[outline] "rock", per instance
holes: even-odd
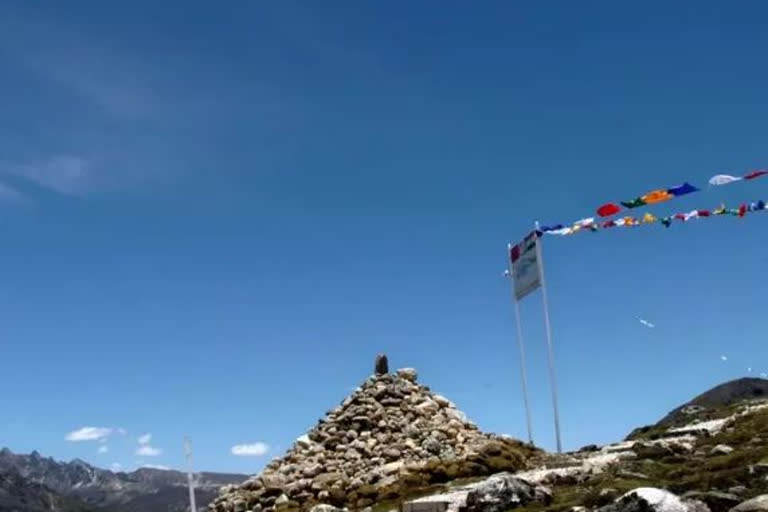
[[[764,494],[756,497],[747,501],[743,502],[731,509],[731,512],[762,512],[768,510],[768,494]]]
[[[306,434],[305,434],[296,439],[296,443],[300,446],[304,448],[309,448],[311,445],[311,441],[308,435]]]
[[[397,371],[397,376],[410,382],[414,383],[417,381],[418,375],[417,371],[412,368],[403,368],[398,370]]]
[[[399,449],[395,448],[389,448],[384,451],[384,455],[387,459],[392,460],[399,459],[401,455],[401,453]]]
[[[422,447],[430,453],[437,455],[441,452],[442,446],[440,442],[433,437],[429,437],[422,443]]]
[[[437,403],[429,399],[428,399],[415,406],[415,410],[422,416],[429,416],[434,414],[439,411],[439,407]]]
[[[384,465],[381,470],[384,475],[389,475],[399,473],[400,469],[404,466],[404,463],[400,461],[395,461],[397,462],[392,462]]]
[[[337,508],[331,505],[325,504],[320,504],[313,507],[312,507],[310,512],[342,512],[342,509]]]
[[[531,503],[535,500],[535,489],[533,485],[526,481],[508,474],[500,474],[483,481],[467,493],[465,512],[505,512],[513,508]]]
[[[379,376],[388,374],[389,371],[388,366],[388,360],[386,354],[381,354],[376,357],[375,366],[375,375]]]
[[[697,500],[706,504],[709,508],[711,512],[726,512],[740,503],[740,498],[732,494],[714,491],[704,492],[692,491],[683,495],[683,498],[689,500]]]
[[[649,478],[648,476],[642,473],[625,470],[622,469],[617,472],[617,476],[621,478],[633,480],[648,480]]]
[[[598,509],[598,512],[710,512],[704,503],[696,501],[685,501],[670,492],[661,489],[647,487],[636,489],[627,493],[612,503]]]
[[[286,487],[287,481],[285,477],[279,474],[269,474],[267,475],[262,475],[260,479],[264,489],[267,493],[271,493],[281,491]]]
[[[746,487],[742,485],[738,485],[729,488],[728,493],[736,495],[741,496],[747,493],[748,491],[747,487]]]
[[[723,444],[719,444],[712,448],[710,452],[711,455],[725,455],[729,454],[735,450],[731,447],[727,445]]]
[[[545,506],[551,505],[554,499],[554,495],[552,490],[548,487],[539,485],[535,487],[534,492],[534,501],[539,504],[543,504]]]

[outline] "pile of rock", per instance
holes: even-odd
[[[401,369],[394,375],[386,373],[379,360],[376,373],[304,436],[298,439],[285,456],[270,463],[261,474],[236,487],[226,487],[209,508],[216,512],[258,512],[307,510],[317,503],[359,509],[383,500],[400,498],[433,484],[464,477],[486,476],[497,472],[522,469],[534,450],[518,441],[481,432],[448,400],[417,383],[417,372],[412,369]]]

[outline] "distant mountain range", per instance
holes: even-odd
[[[94,467],[78,459],[65,463],[46,458],[35,451],[28,455],[15,454],[6,448],[0,450],[0,512],[184,512],[190,509],[186,474],[178,471],[144,468],[131,472],[114,472]],[[248,475],[212,473],[203,472],[196,475],[196,495],[198,506],[201,510],[218,494],[218,489],[223,485],[241,483]]]

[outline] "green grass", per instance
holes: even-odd
[[[768,493],[768,484],[762,475],[750,474],[748,466],[768,461],[768,408],[741,417],[735,422],[732,429],[722,431],[716,435],[698,439],[691,454],[670,454],[642,457],[624,462],[580,484],[553,486],[554,502],[548,506],[537,504],[515,509],[515,512],[563,512],[574,506],[598,507],[612,501],[613,495],[600,495],[604,489],[614,489],[620,495],[639,487],[655,487],[666,489],[679,495],[692,490],[703,491],[718,490],[725,491],[738,484],[748,488],[747,498]],[[730,416],[737,412],[744,404],[737,404],[717,410],[707,410],[704,418],[696,414],[703,421]],[[735,450],[727,455],[710,456],[711,449],[718,444],[727,444]],[[621,476],[619,469],[639,473],[649,478],[643,479]],[[651,440],[654,431],[644,432],[642,438]],[[655,430],[659,436],[666,428]]]

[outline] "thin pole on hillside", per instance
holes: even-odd
[[[538,235],[535,238],[538,265],[539,264],[542,295],[546,333],[548,349],[548,355],[549,371],[554,414],[554,420],[557,448],[558,453],[562,453],[562,447],[559,416],[557,386],[555,372],[554,355],[551,330],[547,291],[540,239]],[[536,220],[534,229],[538,232],[539,228],[539,224]]]
[[[192,451],[191,442],[188,437],[184,437],[184,448],[187,465],[190,503],[190,512],[197,512],[196,506],[194,482],[194,478],[192,462]]]
[[[517,339],[519,347],[520,355],[521,374],[523,397],[525,412],[529,444],[533,445],[532,424],[528,398],[527,381],[526,362],[521,323],[521,317],[519,307],[519,303],[515,295],[514,286],[513,270],[511,262],[510,253],[512,246],[508,243],[507,250],[507,256],[506,254],[508,268],[507,275],[510,281],[511,291],[511,296],[514,308],[517,334]]]

